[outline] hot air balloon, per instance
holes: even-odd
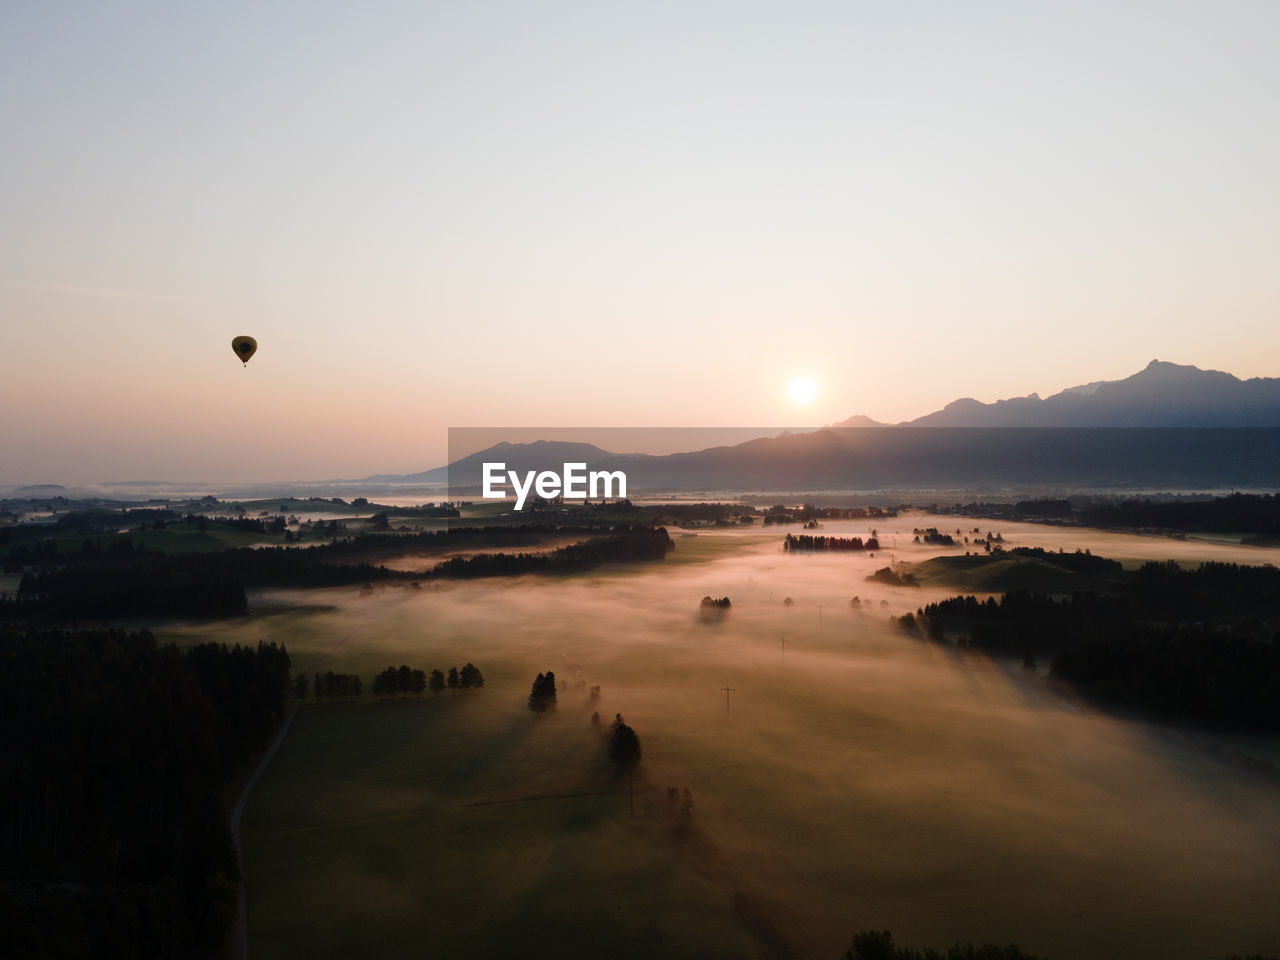
[[[255,354],[257,347],[257,342],[253,337],[245,336],[237,336],[232,341],[232,348],[237,357],[246,365],[250,358]]]

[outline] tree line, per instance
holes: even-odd
[[[956,942],[944,952],[929,948],[915,949],[896,946],[889,930],[864,930],[854,935],[850,949],[843,955],[843,960],[1047,960],[1037,955],[1024,951],[1015,944],[998,945],[990,943],[977,944]],[[1249,954],[1228,956],[1225,960],[1278,960],[1276,955]]]
[[[658,505],[638,507],[638,512],[651,518],[655,521],[659,518],[668,517],[685,522],[702,521],[735,520],[753,513],[752,508],[744,504],[734,503],[668,503]]]
[[[367,558],[387,557],[421,553],[442,553],[464,548],[471,549],[494,547],[505,549],[536,545],[549,536],[581,535],[585,536],[609,531],[611,525],[583,523],[568,525],[531,523],[521,524],[477,526],[453,526],[440,530],[376,535],[364,534],[342,538],[310,548],[321,558],[357,556]]]
[[[976,502],[954,505],[941,511],[966,516],[1010,520],[1040,517],[1062,520],[1105,529],[1133,528],[1189,532],[1218,532],[1247,534],[1268,538],[1280,537],[1280,494],[1252,494],[1234,493],[1224,497],[1210,498],[1181,498],[1169,500],[1133,499],[1117,502],[1046,500],[1021,501],[1016,503]],[[930,505],[929,512],[940,512],[938,505]]]
[[[457,667],[450,667],[447,675],[438,669],[432,669],[429,678],[425,671],[402,665],[398,668],[390,666],[376,676],[372,686],[373,693],[381,698],[412,695],[419,696],[428,689],[437,695],[447,687],[451,691],[478,689],[484,686],[485,679],[481,671],[469,661],[460,671]]]
[[[784,537],[783,546],[784,551],[799,552],[854,552],[875,551],[881,549],[878,540],[874,536],[865,541],[859,537],[844,538],[810,535],[798,535],[788,534]]]
[[[337,699],[348,700],[359,699],[362,693],[363,684],[359,675],[326,671],[324,674],[316,672],[313,677],[315,698],[331,701]],[[295,685],[295,691],[301,699],[305,697],[306,685],[305,674],[300,676],[301,682]]]
[[[891,932],[886,930],[864,930],[854,935],[850,949],[843,955],[843,960],[1046,960],[1037,955],[1023,951],[1016,944],[999,945],[984,943],[978,946],[968,943],[957,942],[944,953],[928,948],[920,950],[895,946]]]
[[[1208,531],[1242,533],[1275,537],[1280,536],[1280,494],[1237,494],[1206,501],[1184,500],[1169,501],[1131,500],[1116,504],[1102,504],[1085,507],[1076,513],[1075,519],[1087,525],[1105,528],[1149,528],[1198,532]]]
[[[936,526],[924,529],[917,529],[913,531],[915,543],[943,546],[952,546],[956,544],[955,538],[951,535],[940,532]]]
[[[660,560],[675,546],[664,527],[627,526],[618,525],[608,534],[539,554],[481,554],[470,557],[455,557],[436,566],[425,574],[426,579],[444,578],[465,579],[494,576],[511,576],[532,573],[547,575],[567,574],[585,571],[607,563],[630,563]]]
[[[1030,664],[1036,655],[1051,655],[1051,675],[1074,686],[1082,695],[1114,708],[1133,709],[1155,717],[1222,728],[1267,731],[1280,730],[1280,635],[1273,626],[1280,611],[1280,569],[1209,562],[1188,570],[1172,562],[1146,564],[1122,580],[1111,594],[1077,593],[1070,597],[1055,597],[1033,592],[1011,591],[999,599],[959,596],[931,604],[897,620],[904,631],[942,642],[955,635],[957,644],[996,654],[1021,656]]]
[[[798,507],[788,507],[783,504],[775,504],[765,510],[764,525],[783,524],[827,519],[836,520],[872,520],[898,517],[899,508],[882,508],[874,506],[862,507],[821,507],[810,504],[804,504]]]
[[[0,632],[0,864],[7,895],[0,899],[0,941],[11,956],[106,955],[124,957],[205,954],[222,941],[237,911],[239,874],[236,853],[220,798],[223,784],[269,742],[283,715],[289,672],[288,651],[273,644],[250,647],[205,643],[186,650],[158,644],[148,631]]]
[[[527,573],[560,574],[580,572],[611,562],[641,562],[661,559],[674,545],[664,527],[609,526],[604,534],[542,554],[500,553],[450,559],[422,573],[394,570],[378,564],[334,562],[356,550],[350,541],[301,549],[283,547],[245,548],[206,553],[168,554],[128,545],[100,549],[86,542],[76,554],[60,553],[23,573],[17,595],[0,597],[0,621],[41,620],[56,622],[114,617],[165,616],[210,618],[242,615],[247,612],[246,589],[273,587],[323,587],[379,581],[509,576]],[[440,531],[403,538],[401,549],[420,547],[424,538],[448,536],[430,542],[457,545],[491,537],[539,536],[535,534],[512,534],[508,526]],[[565,532],[565,528],[547,526],[542,532]],[[377,541],[377,537],[364,537],[356,541]]]

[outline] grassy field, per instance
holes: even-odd
[[[1105,592],[1116,588],[1116,580],[1070,570],[1044,559],[1011,555],[974,554],[969,556],[936,557],[913,565],[911,571],[922,585],[948,587],[965,593],[992,594],[1018,590],[1026,590],[1058,595],[1070,595],[1075,592]]]
[[[115,540],[128,540],[147,549],[170,553],[209,552],[263,544],[279,544],[284,542],[283,537],[237,530],[209,521],[204,531],[200,531],[198,523],[170,522],[162,530],[148,529],[95,538],[104,546]]]
[[[250,936],[254,956],[346,957],[363,950],[380,957],[600,956],[839,957],[854,929],[890,927],[900,941],[942,947],[955,938],[1009,941],[1057,960],[1105,956],[1198,958],[1274,948],[1280,932],[1270,893],[1280,885],[1280,817],[1274,785],[1208,756],[1197,738],[1093,714],[1021,669],[907,640],[886,628],[886,618],[948,594],[937,588],[892,589],[864,581],[886,558],[783,555],[780,534],[747,529],[682,538],[666,563],[580,577],[450,583],[437,588],[274,592],[251,597],[255,615],[234,623],[173,628],[168,637],[286,641],[297,669],[358,672],[368,686],[377,670],[402,663],[428,670],[476,662],[488,680],[476,694],[342,704],[306,703],[249,802],[243,823]],[[622,712],[645,748],[633,817],[590,718],[586,689],[601,683],[600,714]],[[524,706],[533,674],[549,668],[560,678],[560,709],[539,720]],[[673,830],[665,790],[689,788],[695,801],[690,831]],[[1091,544],[1096,553],[1129,557],[1165,543],[1118,536]],[[731,615],[719,626],[700,623],[696,602],[706,594],[733,597]],[[1009,544],[1058,547],[1037,529],[1006,526]],[[903,546],[897,560],[926,560],[932,549]],[[831,523],[830,536],[865,532]],[[851,611],[853,593],[872,614]]]
[[[719,887],[685,863],[651,794],[642,784],[636,816],[628,813],[627,784],[608,771],[601,740],[580,715],[493,717],[489,692],[384,703],[312,705],[303,709],[247,813],[248,916],[256,956],[502,956],[514,950],[521,955],[728,957],[750,955],[753,946]]]

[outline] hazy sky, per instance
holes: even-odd
[[[962,395],[989,400],[1133,374],[1154,357],[1253,376],[1280,375],[1280,133],[1274,96],[1280,88],[1280,3],[1246,3],[424,3],[67,3],[12,0],[0,6],[0,310],[6,351],[0,483],[129,479],[295,479],[423,470],[442,461],[448,425],[720,425],[832,421],[860,412],[888,422],[918,416]],[[818,381],[818,399],[797,411],[785,388],[798,375]],[[243,370],[228,345],[241,332],[258,337],[260,354]]]

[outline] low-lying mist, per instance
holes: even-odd
[[[666,563],[562,579],[532,577],[389,587],[262,594],[250,604],[261,613],[248,621],[189,631],[228,642],[285,641],[297,670],[356,671],[366,681],[389,664],[442,669],[474,661],[488,678],[466,722],[536,752],[546,743],[589,736],[589,713],[622,714],[641,740],[645,804],[671,784],[692,791],[699,844],[680,854],[684,865],[740,901],[762,904],[778,939],[756,940],[759,953],[838,958],[856,928],[891,928],[901,942],[941,946],[958,939],[1011,941],[1055,960],[1095,957],[1212,957],[1275,948],[1280,934],[1273,893],[1280,888],[1280,796],[1277,785],[1212,759],[1201,747],[1205,737],[1106,716],[1076,702],[1034,670],[906,637],[888,619],[955,592],[942,589],[884,587],[864,580],[878,566],[954,552],[912,543],[912,527],[1001,531],[1008,546],[1084,549],[1118,559],[1270,561],[1277,551],[1080,530],[915,515],[876,524],[884,549],[876,556],[783,554],[784,528],[707,531],[681,538]],[[474,794],[495,802],[549,788],[526,766],[507,768],[497,755]],[[540,720],[525,708],[533,675],[551,669],[560,683],[559,708]],[[318,795],[290,813],[301,824],[357,814]],[[360,800],[376,813],[415,808],[414,788],[389,788],[386,797]],[[705,595],[732,600],[720,623],[703,623],[698,602]],[[867,522],[828,522],[818,534],[866,537]],[[572,827],[547,832],[551,847],[571,843]],[[262,787],[290,774],[287,763],[268,769]],[[256,843],[251,806],[245,845]],[[252,875],[247,885],[286,881]],[[599,878],[581,877],[585,897]],[[262,812],[260,830],[276,829]]]

